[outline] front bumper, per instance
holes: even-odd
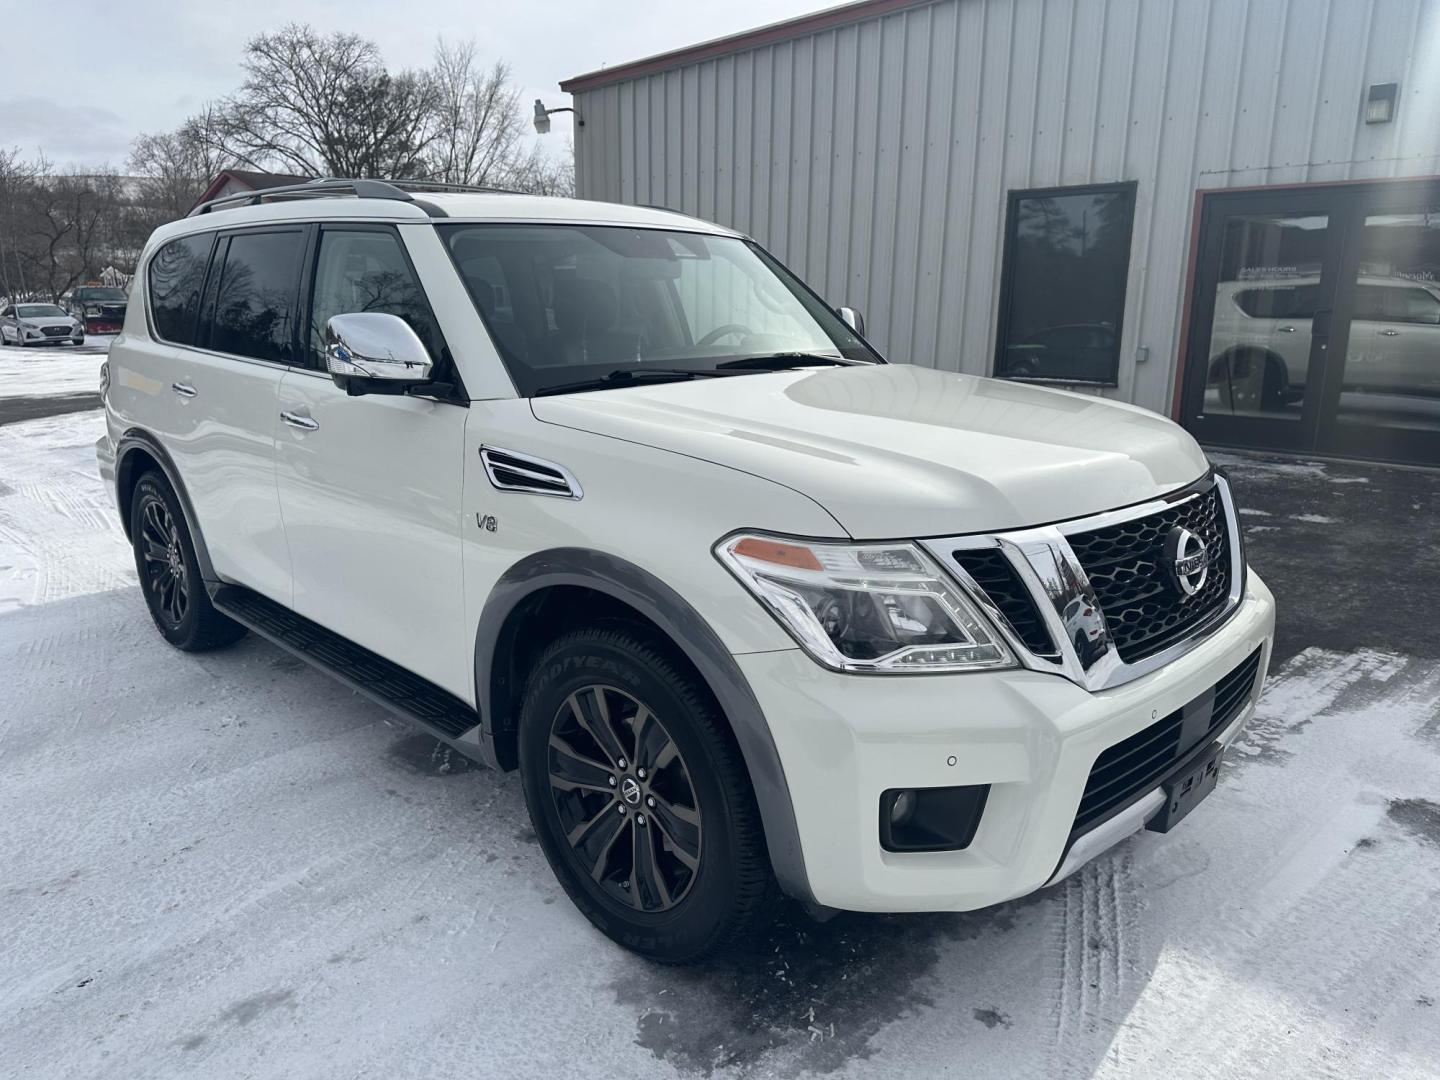
[[[1066,850],[1089,772],[1100,753],[1196,698],[1260,648],[1259,686],[1268,668],[1274,624],[1274,597],[1252,571],[1244,597],[1226,624],[1189,652],[1154,672],[1112,689],[1091,692],[1060,676],[1025,670],[957,675],[859,676],[828,672],[798,650],[745,654],[736,657],[770,725],[791,795],[811,894],[822,906],[861,911],[972,910],[1037,890],[1143,825],[1143,810],[1120,814]],[[878,802],[885,789],[991,784],[989,797],[974,840],[964,850],[916,853],[885,852],[878,839]],[[1220,737],[1233,741],[1253,713],[1253,699]]]

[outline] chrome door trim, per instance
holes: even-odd
[[[292,427],[307,431],[317,431],[320,425],[313,418],[288,411],[281,410],[280,416],[283,422]]]

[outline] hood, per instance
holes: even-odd
[[[1053,522],[1139,502],[1179,488],[1203,475],[1209,464],[1192,437],[1165,417],[1140,408],[1090,396],[910,366],[894,364],[801,370],[709,379],[531,399],[538,420],[689,455],[774,480],[814,499],[853,537],[868,539],[935,536],[1017,528]],[[765,528],[765,522],[737,521],[736,527]]]
[[[37,328],[53,327],[60,326],[68,329],[74,327],[78,321],[69,315],[63,316],[27,317],[18,320],[23,324]]]

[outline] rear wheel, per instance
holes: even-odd
[[[205,651],[228,645],[244,635],[245,628],[217,611],[211,603],[200,576],[194,546],[176,496],[167,481],[157,472],[146,473],[137,483],[131,504],[131,532],[138,576],[153,621],[167,641],[185,651]]]
[[[696,962],[725,945],[755,920],[771,882],[758,813],[743,762],[726,724],[702,686],[659,647],[628,628],[594,628],[566,635],[550,646],[531,673],[520,722],[520,764],[528,809],[547,859],[574,903],[600,930],[625,947],[664,963]]]
[[[1212,371],[1211,380],[1218,386],[1221,402],[1228,409],[1235,412],[1275,411],[1284,404],[1287,378],[1283,366],[1266,354],[1250,350],[1245,350],[1229,354],[1217,363]]]

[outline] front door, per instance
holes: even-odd
[[[444,347],[415,272],[393,227],[347,225],[320,227],[311,276],[308,336],[309,369],[289,371],[280,386],[276,481],[293,571],[293,609],[467,700],[473,700],[473,636],[465,630],[461,529],[467,407],[426,397],[375,395],[349,397],[321,369],[324,323],[335,314],[363,311],[386,312],[406,319],[429,348],[439,370]]]
[[[1399,182],[1220,193],[1205,198],[1182,400],[1182,422],[1203,441],[1212,444],[1308,452],[1440,465],[1440,183]]]

